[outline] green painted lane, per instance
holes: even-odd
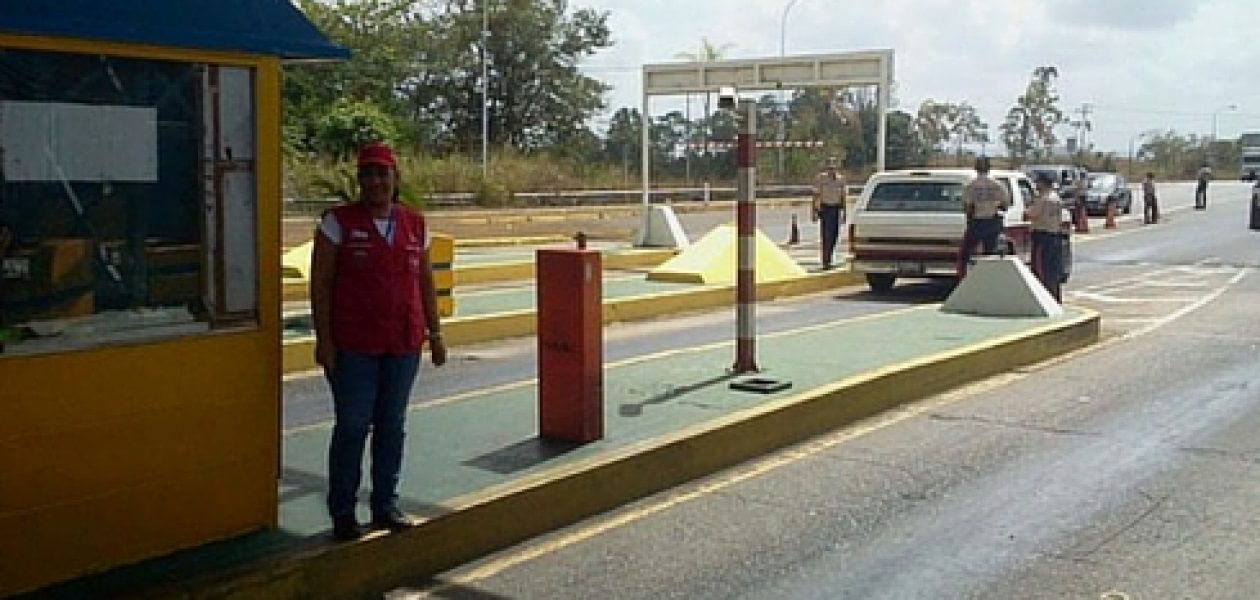
[[[532,380],[410,409],[406,463],[400,492],[405,507],[422,515],[440,515],[444,502],[549,469],[628,448],[754,407],[866,373],[1018,333],[1023,333],[1083,314],[1071,309],[1061,318],[1000,319],[941,313],[935,304],[760,336],[758,344],[759,377],[790,381],[793,387],[783,392],[762,394],[730,390],[733,342],[687,348],[607,365],[604,372],[604,440],[576,447],[550,444],[537,439],[537,386]],[[322,480],[329,430],[326,424],[289,432],[284,439],[284,472]],[[281,529],[299,537],[321,534],[327,527],[321,487],[302,494],[295,484],[281,506]]]

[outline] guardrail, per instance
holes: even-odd
[[[512,193],[509,206],[523,208],[597,206],[626,204],[642,203],[642,190],[562,190]],[[735,199],[737,189],[733,187],[681,187],[677,188],[660,188],[651,190],[649,200],[653,202],[729,201]],[[424,199],[426,210],[461,209],[478,208],[475,192],[432,193]],[[289,215],[317,215],[340,201],[335,198],[309,199],[286,198],[284,202],[284,212]],[[808,197],[812,195],[813,189],[811,185],[764,185],[757,188],[758,197]]]

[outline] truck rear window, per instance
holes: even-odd
[[[961,195],[963,186],[957,182],[935,181],[909,182],[886,182],[878,184],[873,191],[867,204],[865,210],[870,211],[897,212],[945,212],[960,213],[962,209]]]

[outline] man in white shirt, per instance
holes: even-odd
[[[1023,219],[1031,223],[1032,235],[1031,259],[1033,272],[1055,299],[1061,302],[1061,286],[1063,266],[1062,245],[1062,201],[1054,189],[1053,178],[1047,173],[1038,173],[1036,177],[1037,194],[1026,210]]]
[[[960,254],[959,277],[965,276],[975,245],[980,244],[983,254],[992,254],[996,252],[998,238],[1002,231],[1004,222],[1003,213],[1010,204],[1010,198],[1005,186],[989,177],[990,161],[988,157],[982,156],[977,158],[975,165],[977,177],[964,186],[962,194],[963,209],[967,223]]]
[[[815,177],[812,218],[820,222],[821,260],[823,269],[831,269],[834,251],[840,235],[840,228],[844,220],[846,193],[844,177],[838,173],[838,162],[835,156],[827,159],[824,170]]]

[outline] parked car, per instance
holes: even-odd
[[[962,187],[976,176],[970,169],[923,169],[880,172],[873,175],[866,183],[855,205],[849,226],[849,246],[854,271],[863,273],[870,288],[878,293],[891,289],[898,278],[957,278],[958,260],[965,227],[962,205]],[[989,176],[1006,187],[1013,202],[1004,215],[1003,252],[1028,260],[1031,246],[1031,226],[1022,220],[1025,209],[1034,197],[1034,188],[1028,177],[1019,171],[993,170]],[[1063,213],[1064,251],[1064,282],[1071,272],[1071,219],[1067,210]]]
[[[1087,177],[1085,170],[1070,164],[1039,164],[1023,166],[1022,170],[1029,179],[1035,181],[1038,173],[1049,173],[1055,183],[1055,190],[1067,206],[1071,207],[1077,196],[1077,190],[1082,187],[1082,183]]]
[[[1132,211],[1133,195],[1124,176],[1116,173],[1094,173],[1089,175],[1085,198],[1085,206],[1087,214],[1102,215],[1106,213],[1106,205],[1108,201],[1114,201],[1118,212],[1129,215]]]

